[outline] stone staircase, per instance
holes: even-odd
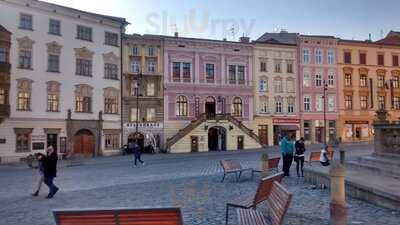
[[[346,162],[346,166],[347,168],[365,172],[367,173],[384,176],[389,176],[395,178],[400,179],[400,157],[396,156],[386,157],[388,156],[380,156],[375,154],[373,155],[362,156],[357,159]]]

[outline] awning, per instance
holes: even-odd
[[[299,130],[299,127],[294,125],[274,125],[277,126],[279,130],[291,131],[292,130]]]

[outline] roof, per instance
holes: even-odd
[[[269,32],[265,33],[254,42],[259,43],[277,44],[292,45],[296,45],[297,43],[297,41],[298,33],[290,33],[286,32],[274,33],[267,33]]]
[[[334,36],[326,35],[300,35],[300,37],[304,37],[317,38],[321,38],[334,39],[338,39]]]
[[[239,44],[251,45],[251,43],[249,42],[247,42],[234,41],[222,40],[213,39],[197,38],[185,37],[177,36],[159,35],[147,34],[142,35],[145,37],[155,37],[165,39],[176,39],[180,40],[197,41],[205,41],[222,43]]]
[[[373,43],[379,44],[386,45],[396,45],[400,46],[400,32],[396,31],[390,31],[385,38],[379,40]]]
[[[12,33],[9,31],[4,27],[0,24],[0,32]]]

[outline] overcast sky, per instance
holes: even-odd
[[[400,1],[396,0],[188,0],[184,1],[172,0],[46,0],[46,1],[87,11],[126,18],[131,24],[127,29],[127,33],[145,33],[171,35],[177,30],[181,36],[236,40],[244,34],[255,40],[265,32],[272,32],[284,29],[290,32],[296,32],[305,34],[326,35],[332,35],[347,39],[367,39],[370,32],[373,40],[379,39],[391,30],[400,30],[400,14],[398,10],[400,6]]]

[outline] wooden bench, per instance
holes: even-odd
[[[229,174],[234,173],[236,177],[236,180],[239,181],[241,174],[245,171],[251,171],[253,178],[253,168],[243,168],[240,162],[236,160],[220,160],[220,164],[223,169],[224,174],[222,179],[221,182],[223,182],[225,178],[225,176]]]
[[[231,202],[228,202],[226,206],[226,224],[228,224],[229,214],[229,210],[231,207],[236,208],[242,208],[247,209],[251,208],[255,209],[257,205],[261,202],[265,201],[268,197],[271,191],[272,186],[274,181],[281,182],[285,174],[281,172],[267,177],[263,178],[259,184],[256,192],[255,195],[247,196],[246,197],[237,199]]]
[[[238,225],[282,225],[284,217],[289,207],[292,198],[292,194],[278,182],[274,181],[271,191],[266,201],[267,210],[253,209],[251,208],[249,209],[237,208]]]
[[[319,162],[320,160],[320,158],[321,152],[311,152],[308,160],[305,161],[308,162],[311,167],[312,163],[313,162]],[[327,152],[327,156],[329,160],[332,160],[333,159],[334,151],[332,150],[328,150]]]
[[[279,167],[280,157],[275,157],[277,158],[272,158],[268,159],[268,171],[272,170],[276,170],[276,172],[279,172]],[[261,173],[264,171],[260,170],[253,170],[253,174],[254,172]]]
[[[99,209],[77,210],[58,210],[52,211],[57,225],[142,225],[146,224],[151,225],[151,224],[164,225],[183,225],[183,221],[180,209],[178,208],[161,208],[157,209]]]

